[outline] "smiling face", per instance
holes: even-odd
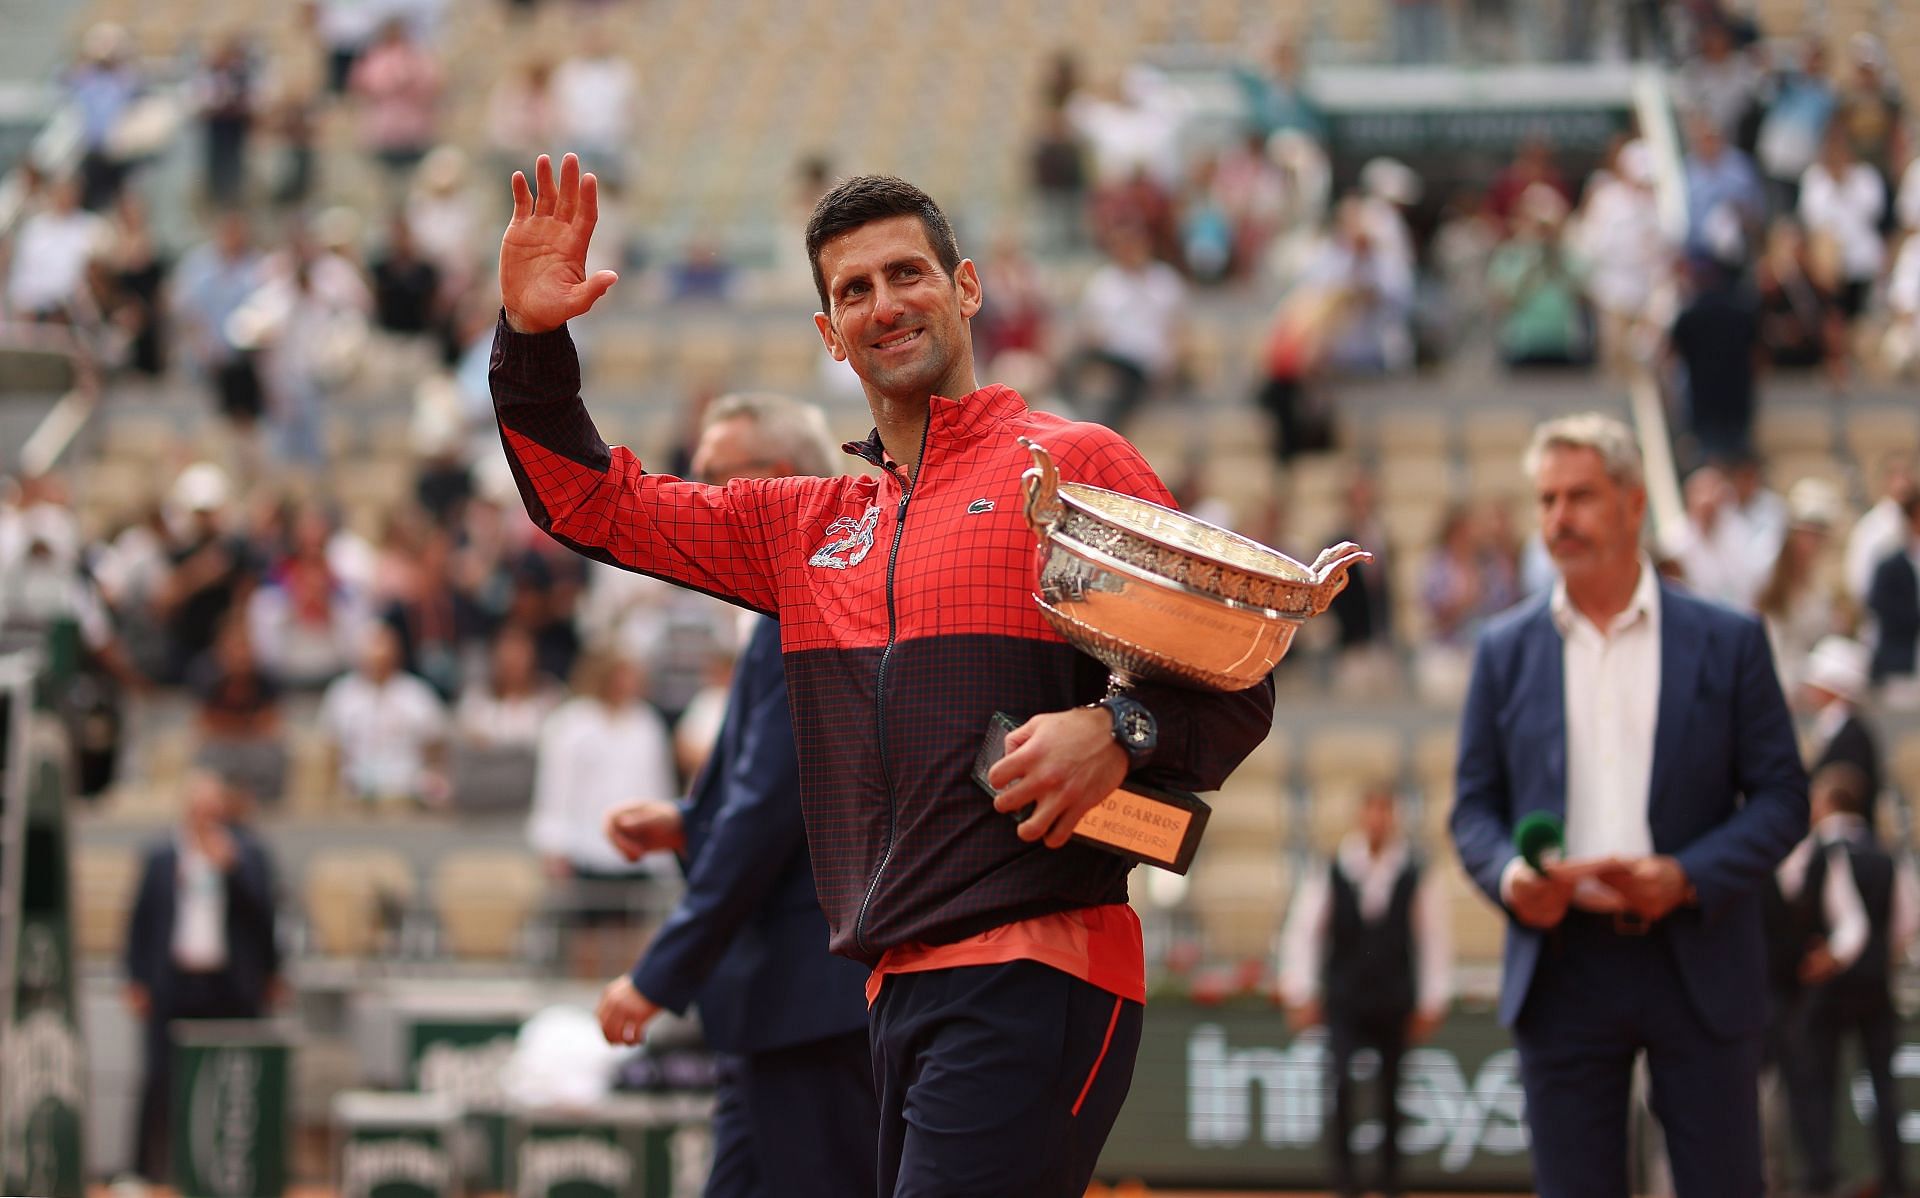
[[[982,290],[972,261],[964,259],[951,275],[943,270],[919,218],[905,214],[873,221],[836,236],[820,248],[819,266],[830,310],[814,317],[826,347],[836,360],[848,362],[871,394],[895,401],[922,402],[934,393],[955,398],[975,390],[969,319],[980,310]]]

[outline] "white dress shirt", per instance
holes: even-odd
[[[176,837],[177,884],[171,954],[175,966],[191,972],[210,972],[223,968],[227,962],[225,877],[187,835]]]
[[[1331,920],[1331,881],[1327,867],[1313,868],[1300,883],[1282,937],[1281,997],[1289,1006],[1301,1006],[1318,998]],[[1416,960],[1415,1001],[1418,1012],[1434,1017],[1443,1014],[1452,996],[1452,946],[1449,913],[1434,870],[1425,869],[1415,891],[1410,912]],[[1386,916],[1395,886],[1409,856],[1405,840],[1391,840],[1377,857],[1370,852],[1365,837],[1355,831],[1342,839],[1334,864],[1357,889],[1362,918],[1374,922]]]
[[[1631,858],[1653,853],[1648,808],[1661,673],[1659,592],[1655,570],[1643,557],[1637,586],[1627,607],[1602,630],[1575,609],[1562,582],[1556,585],[1551,598],[1552,616],[1563,637],[1564,706],[1566,739],[1566,854],[1570,861],[1612,856]]]

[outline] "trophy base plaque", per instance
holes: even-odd
[[[1082,816],[1072,835],[1073,840],[1131,860],[1183,875],[1187,873],[1210,816],[1210,806],[1191,793],[1128,782]],[[973,780],[992,797],[999,793],[987,781],[988,770],[1005,754],[1005,738],[1019,724],[1005,713],[995,711],[973,769]],[[1029,815],[1030,808],[1010,816],[1017,821]]]

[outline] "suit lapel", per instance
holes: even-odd
[[[1669,590],[1663,585],[1660,590],[1661,618],[1661,651],[1658,711],[1648,801],[1649,824],[1654,824],[1663,794],[1687,737],[1690,700],[1695,695],[1707,631],[1695,621],[1692,610],[1686,605],[1671,603]]]

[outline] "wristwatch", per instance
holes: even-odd
[[[1093,705],[1105,709],[1112,719],[1112,736],[1128,755],[1129,771],[1140,769],[1150,761],[1157,747],[1158,740],[1157,723],[1151,712],[1137,700],[1125,695],[1111,695]]]

